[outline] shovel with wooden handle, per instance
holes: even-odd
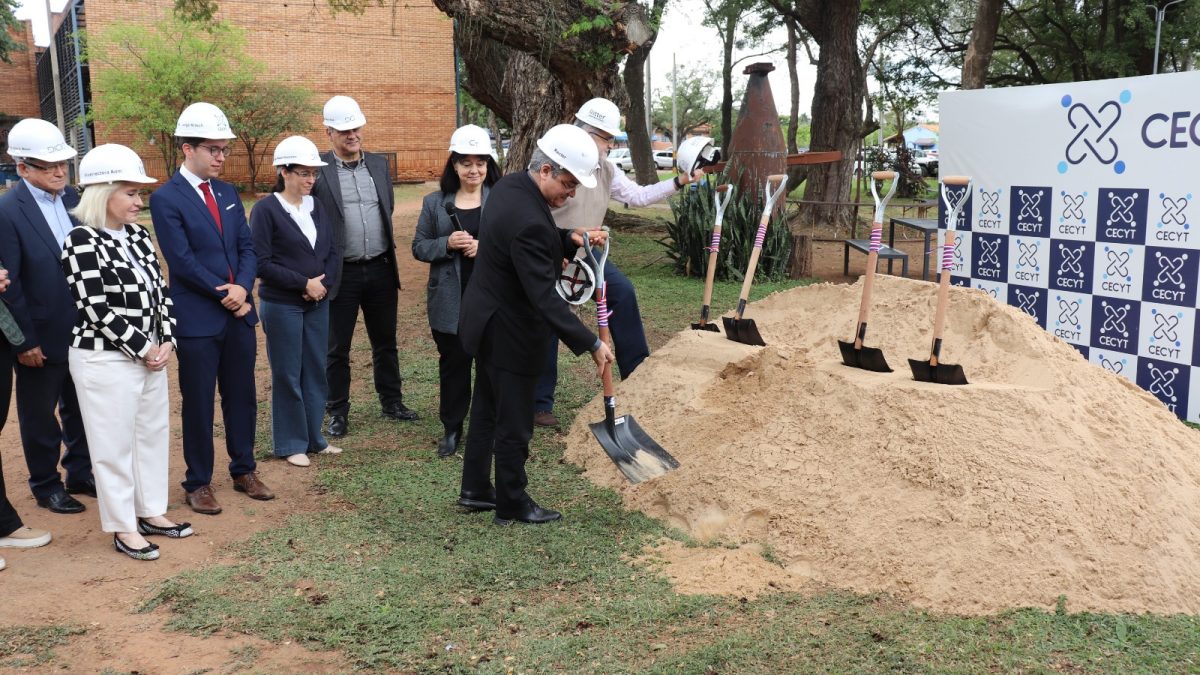
[[[897,174],[892,171],[878,171],[871,174],[870,186],[876,205],[872,226],[870,244],[859,312],[853,342],[838,341],[844,365],[877,372],[892,372],[881,349],[864,346],[874,280],[882,237],[882,223],[886,206],[895,192],[899,182]],[[881,182],[892,179],[891,189],[881,198],[878,193],[876,183]]]
[[[709,251],[709,255],[700,321],[691,325],[692,330],[720,331],[715,324],[709,323],[710,305],[717,264],[724,212],[735,190],[733,184],[725,184],[714,187],[714,200],[716,208],[716,214]]]
[[[648,435],[632,415],[616,416],[615,411],[615,389],[612,376],[612,363],[605,365],[602,376],[605,417],[603,421],[589,424],[589,428],[607,454],[626,478],[634,484],[659,476],[679,467],[679,462]],[[584,245],[596,275],[595,298],[600,341],[610,343],[608,319],[611,314],[607,308],[604,266],[609,251],[609,240],[606,239],[602,256],[597,260],[590,245]]]
[[[942,197],[946,204],[950,206],[948,224],[943,249],[937,303],[935,314],[931,352],[928,361],[909,359],[909,364],[915,380],[949,385],[964,385],[969,384],[960,365],[943,363],[940,359],[945,321],[948,305],[948,296],[956,235],[954,228],[959,212],[965,203],[971,192],[971,178],[963,176],[945,176],[942,181]],[[946,185],[966,186],[959,198],[952,203]]]
[[[722,317],[724,327],[727,338],[749,345],[766,346],[753,319],[742,319],[748,300],[749,293],[765,239],[770,218],[776,201],[785,194],[787,186],[787,174],[776,174],[767,176],[767,182],[764,188],[766,200],[749,263],[740,294],[737,309],[733,318]],[[778,187],[772,192],[772,183],[779,183]]]

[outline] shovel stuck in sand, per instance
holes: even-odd
[[[721,317],[727,338],[749,345],[765,346],[765,342],[761,336],[754,321],[742,318],[748,301],[749,292],[752,284],[765,239],[770,218],[776,201],[785,194],[787,185],[787,174],[776,174],[767,176],[767,182],[764,186],[766,201],[743,283],[736,312],[734,317]],[[778,188],[772,193],[772,183],[779,183]]]
[[[734,186],[730,184],[725,184],[714,187],[714,200],[716,208],[716,213],[709,251],[708,265],[704,290],[703,301],[699,322],[690,324],[693,330],[702,330],[714,332],[720,332],[716,325],[709,322],[710,306],[718,258],[718,253],[721,235],[724,211],[734,192]]]
[[[612,378],[612,365],[607,363],[602,374],[605,417],[603,421],[589,424],[589,428],[610,458],[630,482],[635,484],[664,474],[679,467],[679,462],[648,435],[631,415],[615,416],[615,389]],[[607,310],[604,265],[608,253],[609,243],[606,239],[603,253],[598,261],[595,257],[590,246],[585,246],[596,275],[595,299],[600,340],[609,344],[610,334],[608,319],[611,313]]]
[[[892,372],[881,349],[863,346],[871,303],[871,296],[882,235],[882,223],[886,206],[897,189],[899,178],[895,172],[887,171],[877,171],[870,175],[870,186],[876,205],[871,233],[870,246],[864,278],[863,291],[855,332],[855,336],[852,342],[838,341],[844,365],[877,372]],[[891,189],[880,199],[876,186],[877,181],[881,183],[886,180],[892,180]]]
[[[940,356],[945,321],[948,305],[948,297],[955,239],[954,225],[957,221],[957,216],[971,192],[971,179],[963,176],[948,176],[943,179],[942,195],[946,205],[951,205],[943,250],[937,302],[935,314],[931,352],[928,361],[909,359],[909,364],[915,380],[949,385],[968,385],[963,369],[960,365],[941,363]],[[952,204],[946,189],[947,185],[966,186],[958,200]]]

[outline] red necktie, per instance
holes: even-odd
[[[208,181],[199,183],[199,187],[203,194],[207,207],[215,222],[219,233],[223,236],[223,228],[221,222],[220,213]],[[228,278],[230,283],[233,283],[234,279],[231,268],[228,271]]]
[[[215,222],[219,233],[223,234],[223,230],[219,210],[211,190],[209,183],[206,181],[199,184],[199,188],[203,194],[206,205]]]

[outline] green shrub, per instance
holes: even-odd
[[[704,277],[707,271],[712,230],[716,214],[714,199],[715,187],[719,182],[708,180],[692,186],[671,202],[674,220],[667,225],[667,236],[658,241],[664,246],[677,274]],[[763,194],[759,191],[750,195],[734,194],[724,214],[716,273],[717,280],[743,280],[750,258],[763,204]],[[791,252],[791,235],[784,219],[779,215],[783,210],[777,207],[776,214],[771,220],[755,274],[756,280],[778,281],[786,277],[785,268]]]

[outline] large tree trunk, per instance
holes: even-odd
[[[785,24],[787,29],[787,43],[786,58],[788,69],[790,88],[789,123],[786,137],[787,149],[788,154],[795,154],[799,152],[797,140],[799,119],[799,83],[797,63],[797,44],[798,40],[797,27],[794,19],[790,17],[784,17]],[[789,191],[794,190],[803,180],[805,175],[800,166],[794,166],[787,169]]]
[[[961,80],[961,89],[981,89],[985,87],[987,75],[1000,22],[1003,5],[1003,0],[979,0],[973,27],[963,64]]]
[[[597,11],[580,0],[545,0],[536,3],[523,0],[433,0],[435,7],[456,20],[455,39],[468,73],[467,88],[473,96],[509,123],[513,130],[513,140],[506,159],[506,171],[518,170],[528,163],[536,139],[550,126],[567,120],[568,114],[590,98],[601,96],[621,100],[616,68],[619,57],[649,40],[654,34],[643,7],[634,1],[617,6],[610,15],[614,25],[567,35],[568,29],[594,17]],[[605,51],[619,56],[597,66]]]
[[[811,202],[848,202],[856,147],[864,131],[862,108],[865,83],[858,48],[857,33],[860,15],[859,3],[839,0],[769,0],[778,11],[795,19],[799,26],[808,32],[819,46],[819,55],[813,99],[810,149],[814,151],[840,150],[844,159],[834,163],[814,165],[805,173],[808,183],[804,200]],[[849,226],[853,216],[850,209],[814,205],[809,207],[817,220],[839,227]]]
[[[623,74],[625,90],[629,100],[627,110],[625,126],[627,135],[631,161],[634,167],[637,183],[645,185],[657,182],[656,166],[653,160],[650,132],[646,124],[645,83],[645,63],[653,44],[653,39],[632,52],[626,59]]]
[[[732,61],[735,33],[737,26],[737,17],[727,17],[723,35],[722,95],[721,110],[722,156],[728,156],[733,127],[732,116],[733,97],[732,92]]]

